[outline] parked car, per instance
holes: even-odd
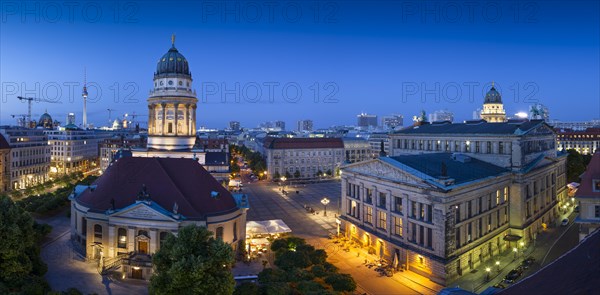
[[[562,220],[561,225],[562,226],[567,226],[569,222],[569,219],[566,218]]]
[[[509,284],[513,283],[521,276],[522,272],[516,269],[512,270],[506,275],[506,276],[504,280],[505,283],[509,283]]]
[[[497,283],[497,284],[493,286],[494,288],[503,289],[506,287],[501,283]]]

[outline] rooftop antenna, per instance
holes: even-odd
[[[83,99],[83,129],[87,129],[87,110],[86,106],[88,94],[87,89],[87,81],[86,68],[84,65],[84,82],[82,95]]]
[[[175,34],[172,34],[171,38],[172,44],[173,48],[174,47],[175,39]]]

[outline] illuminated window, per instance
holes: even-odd
[[[118,240],[117,247],[120,248],[126,248],[127,244],[127,233],[126,229],[122,228],[119,228],[118,231]]]
[[[402,219],[399,217],[394,217],[394,234],[401,237],[403,235],[402,224]]]

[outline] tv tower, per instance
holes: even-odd
[[[84,82],[82,94],[83,100],[83,129],[87,129],[87,111],[86,106],[88,94],[86,85],[87,81],[86,73],[86,69],[84,66]]]

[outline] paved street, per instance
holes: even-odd
[[[535,258],[535,263],[523,272],[518,280],[522,280],[540,269],[545,265],[555,260],[578,244],[578,226],[572,223],[576,215],[570,211],[558,217],[556,222],[546,230],[537,235],[536,241],[534,245],[528,245],[526,249],[515,256],[512,252],[506,251],[501,255],[494,259],[500,261],[500,272],[493,262],[480,266],[472,272],[465,275],[450,285],[453,286],[458,286],[464,289],[478,293],[482,292],[487,288],[501,282],[505,287],[508,284],[502,282],[505,276],[512,270],[521,264],[524,258],[531,257]],[[568,226],[560,226],[560,221],[565,218],[569,218],[570,222]],[[492,271],[490,273],[490,281],[486,280],[486,267],[490,267]]]
[[[327,182],[304,185],[287,185],[287,196],[281,193],[277,184],[262,182],[244,184],[243,192],[249,195],[250,209],[248,213],[248,220],[260,220],[281,219],[291,228],[294,235],[302,237],[315,246],[327,250],[329,257],[329,261],[335,264],[341,272],[351,274],[358,283],[358,293],[377,294],[434,294],[439,291],[440,286],[429,288],[420,284],[423,278],[409,272],[395,274],[392,278],[381,276],[375,271],[366,267],[363,262],[366,258],[372,260],[376,257],[368,256],[363,249],[352,249],[348,252],[343,251],[340,246],[327,238],[328,233],[336,233],[335,217],[338,213],[338,204],[341,194],[341,189],[339,181],[327,181]],[[331,201],[327,208],[327,217],[323,216],[324,206],[319,202],[325,196]],[[311,214],[304,209],[304,205],[313,207],[318,214]]]
[[[54,291],[63,291],[69,288],[74,287],[86,294],[107,294],[111,295],[128,294],[148,294],[146,282],[132,280],[122,281],[114,279],[109,276],[104,276],[98,275],[95,262],[87,262],[80,256],[73,251],[70,245],[70,220],[66,215],[66,209],[54,216],[42,219],[37,219],[38,222],[49,224],[54,227],[52,231],[43,242],[42,247],[41,256],[48,266],[48,270],[45,277]]]

